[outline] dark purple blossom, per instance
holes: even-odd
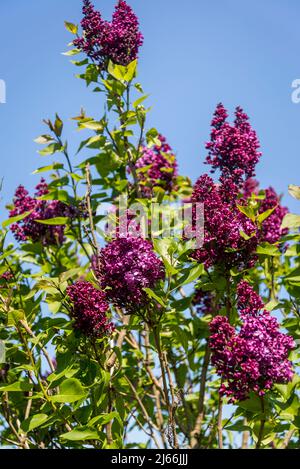
[[[39,198],[48,193],[48,186],[43,178],[36,188],[35,197],[31,197],[28,192],[23,186],[19,186],[16,191],[14,199],[14,207],[10,212],[10,217],[14,217],[30,212],[25,218],[11,225],[11,229],[15,237],[18,241],[25,242],[29,239],[34,242],[40,241],[44,245],[62,244],[64,237],[65,225],[46,225],[38,223],[37,220],[45,220],[60,217],[74,217],[75,213],[75,209],[57,200],[40,200]]]
[[[205,225],[204,238],[204,242],[202,247],[193,252],[193,256],[197,261],[202,262],[208,267],[215,265],[223,266],[227,270],[235,267],[242,269],[253,266],[256,260],[255,252],[258,244],[257,231],[256,225],[238,209],[236,202],[237,193],[236,186],[231,180],[227,180],[224,184],[216,184],[209,175],[204,175],[199,178],[194,187],[192,198],[192,202],[204,203],[204,219]]]
[[[138,19],[129,5],[124,1],[119,1],[115,8],[111,22],[103,20],[100,12],[96,11],[90,0],[84,0],[83,13],[84,17],[81,23],[83,31],[83,36],[74,41],[74,45],[84,52],[102,68],[109,59],[115,63],[125,66],[137,58],[139,48],[143,43],[143,37],[139,29],[139,24]]]
[[[261,154],[258,150],[260,146],[256,133],[248,122],[249,118],[240,107],[237,107],[235,113],[235,120],[233,126],[227,122],[228,113],[222,104],[218,104],[212,122],[211,141],[206,144],[206,148],[210,151],[205,162],[212,166],[212,173],[217,169],[221,171],[220,182],[230,178],[240,189],[244,180],[255,175],[255,167],[260,158]]]
[[[215,315],[219,308],[219,306],[215,304],[215,296],[213,292],[211,291],[205,291],[200,288],[195,291],[193,298],[192,303],[196,308],[197,313],[201,315]]]
[[[104,248],[100,252],[99,263],[95,262],[96,266],[96,273],[102,289],[105,289],[107,298],[120,307],[125,307],[129,312],[133,312],[144,306],[148,303],[148,297],[143,288],[154,288],[158,281],[164,279],[165,274],[163,264],[153,251],[152,244],[148,241],[141,238],[128,237],[126,238],[119,238],[112,241]]]
[[[238,288],[238,307],[241,319],[241,326],[238,331],[229,322],[228,318],[220,315],[213,319],[210,325],[210,347],[212,351],[212,363],[216,368],[217,372],[222,378],[223,382],[220,389],[220,394],[229,397],[231,402],[240,401],[248,398],[251,391],[255,392],[262,396],[276,384],[285,384],[293,379],[293,369],[292,364],[288,359],[288,354],[295,346],[293,338],[280,332],[277,319],[271,316],[267,310],[262,309],[264,305],[261,299],[250,286],[247,282],[241,282]]]
[[[14,279],[14,275],[9,271],[7,271],[0,275],[0,289],[6,288],[8,287],[10,282]]]
[[[262,225],[262,240],[268,242],[272,244],[278,242],[282,237],[288,233],[288,229],[282,229],[281,227],[283,219],[288,212],[287,208],[282,206],[280,202],[280,198],[272,187],[270,187],[265,190],[265,198],[262,202],[260,208],[260,213],[263,213],[270,209],[274,209],[270,216],[265,219]]]
[[[79,330],[84,334],[88,336],[100,337],[111,333],[114,328],[113,324],[108,319],[106,314],[109,308],[105,295],[103,292],[97,289],[90,283],[86,281],[79,281],[67,288],[67,293],[72,303],[72,311],[71,313],[74,320],[74,327]]]
[[[11,282],[9,281],[13,280],[14,277],[12,273],[13,272],[7,271],[3,273],[0,277],[0,279],[4,280],[6,282]]]
[[[177,173],[177,162],[174,153],[164,137],[159,134],[159,139],[161,143],[161,146],[154,146],[151,148],[144,147],[142,150],[142,155],[136,163],[137,172],[141,190],[144,197],[151,197],[154,187],[162,187],[166,192],[170,193],[174,189]]]
[[[281,205],[281,198],[271,186],[263,191],[260,192],[265,197],[260,201],[259,212],[260,214],[273,209],[273,212],[263,221],[261,229],[260,238],[261,241],[273,244],[279,241],[282,237],[288,233],[288,229],[282,229],[281,227],[283,219],[288,212],[288,208]],[[259,195],[259,184],[255,179],[249,178],[244,185],[243,194],[245,198],[249,198],[253,195]]]

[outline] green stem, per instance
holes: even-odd
[[[256,446],[256,449],[260,449],[264,434],[264,430],[266,421],[265,414],[265,410],[264,397],[262,396],[260,396],[261,406],[262,415],[259,432],[258,438]]]

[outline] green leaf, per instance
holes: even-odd
[[[85,390],[78,379],[74,378],[71,378],[64,381],[60,386],[60,390],[59,394],[49,397],[54,402],[64,403],[66,402],[71,403],[85,398],[87,394]]]
[[[157,301],[161,306],[165,307],[165,304],[161,298],[154,292],[149,288],[145,288],[143,289],[148,295],[149,296]]]
[[[89,121],[81,123],[81,127],[86,128],[92,130],[99,131],[103,131],[104,127],[103,128],[103,123],[98,121],[90,120]]]
[[[263,243],[259,246],[258,247],[256,252],[259,254],[273,257],[280,256],[281,254],[277,247],[274,245],[267,243]]]
[[[149,97],[149,94],[148,94],[146,95],[145,95],[139,98],[135,101],[133,103],[133,108],[135,108],[141,104],[143,102]]]
[[[97,431],[91,428],[84,426],[86,427],[79,427],[61,435],[60,436],[61,439],[72,441],[79,441],[93,440],[97,440],[101,439]]]
[[[10,327],[11,327],[17,324],[22,320],[25,319],[25,314],[23,310],[12,310],[8,312],[7,319],[7,326]]]
[[[42,135],[38,137],[34,140],[35,143],[44,145],[45,144],[52,142],[54,142],[54,140],[52,136],[48,135]]]
[[[111,61],[109,61],[108,70],[111,76],[120,81],[124,81],[129,82],[136,76],[137,64],[137,60],[135,60],[126,66],[115,64]]]
[[[43,149],[38,152],[41,156],[45,156],[52,155],[57,152],[62,150],[62,146],[58,143],[54,142],[55,143],[52,143]]]
[[[70,50],[66,52],[62,53],[62,55],[69,56],[73,56],[78,54],[82,51],[79,49],[74,49]]]
[[[21,427],[22,430],[27,433],[39,427],[45,423],[49,418],[48,415],[41,413],[42,414],[37,414],[32,417],[27,419],[22,422]]]
[[[34,386],[30,383],[25,381],[18,381],[11,384],[5,385],[0,385],[0,391],[5,392],[27,392],[32,390],[32,386]]]
[[[296,229],[300,227],[300,215],[297,215],[288,213],[284,218],[281,227],[281,229],[289,228],[290,229]]]
[[[191,283],[199,278],[204,272],[204,268],[203,264],[200,264],[190,269],[186,269],[184,274],[176,283],[176,287],[174,288],[178,288]]]
[[[250,398],[244,401],[239,402],[239,407],[252,413],[261,413],[262,407],[260,398],[256,395],[252,394]]]
[[[55,225],[53,226],[62,225],[68,224],[67,223],[69,219],[68,217],[54,217],[54,218],[42,220],[36,220],[34,221],[41,224],[50,225]]]
[[[88,422],[89,426],[100,425],[104,425],[116,418],[119,418],[119,413],[115,411],[107,414],[99,415],[93,418]]]
[[[257,221],[260,223],[261,223],[269,217],[274,211],[277,207],[277,206],[274,207],[262,213],[257,217]]]
[[[65,21],[64,23],[67,30],[73,34],[76,35],[78,31],[78,26],[72,23]]]
[[[60,137],[62,133],[63,127],[63,123],[57,113],[56,115],[56,120],[55,118],[54,128],[56,136]]]
[[[300,186],[294,185],[289,185],[289,192],[291,196],[298,200],[300,200]]]
[[[65,166],[63,164],[59,163],[54,163],[54,164],[42,167],[39,168],[32,173],[33,174],[37,174],[48,171],[61,169]]]
[[[268,311],[272,311],[277,308],[280,303],[276,300],[274,299],[270,301],[265,305],[265,309]]]
[[[5,228],[15,223],[24,219],[32,213],[32,209],[31,211],[24,212],[23,214],[13,217],[10,218],[2,223],[2,227]]]
[[[242,213],[254,222],[255,220],[255,214],[253,208],[250,207],[237,205],[237,207],[241,213]]]

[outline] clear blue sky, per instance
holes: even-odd
[[[287,193],[288,183],[300,184],[299,162],[300,152],[300,104],[296,105],[291,102],[291,82],[300,76],[300,27],[300,0],[253,0],[249,2],[238,0],[129,0],[139,17],[146,42],[140,53],[139,78],[147,92],[151,93],[149,103],[154,106],[149,123],[165,134],[177,153],[181,172],[194,180],[207,169],[203,163],[206,154],[204,144],[209,135],[209,124],[216,104],[221,101],[232,111],[237,104],[243,106],[249,115],[262,144],[263,156],[257,172],[263,187],[272,184],[278,191]],[[3,221],[3,204],[11,200],[15,188],[20,182],[32,189],[39,177],[30,175],[35,168],[47,164],[49,159],[39,156],[33,139],[43,132],[42,119],[58,112],[67,123],[67,136],[70,142],[79,140],[74,125],[66,119],[77,114],[83,105],[91,116],[101,112],[101,99],[85,87],[83,82],[74,78],[76,71],[68,58],[62,55],[71,36],[64,28],[64,20],[79,22],[81,15],[81,0],[1,0],[0,19],[0,78],[7,82],[7,103],[0,106],[0,146],[1,164],[0,177],[4,177],[4,188],[0,205],[0,216]],[[109,17],[115,0],[95,0],[96,5]],[[287,195],[284,200],[293,211],[299,211],[299,204]]]

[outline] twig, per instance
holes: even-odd
[[[217,426],[218,436],[218,445],[219,449],[223,449],[223,433],[222,420],[223,404],[223,400],[221,396],[222,395],[219,395],[218,414]]]
[[[163,386],[167,408],[168,409],[169,421],[172,430],[173,442],[173,446],[176,450],[178,448],[178,444],[176,432],[176,427],[175,420],[173,414],[173,410],[171,402],[170,402],[167,382],[166,375],[166,371],[168,374],[168,366],[165,362],[165,358],[163,352],[162,354],[160,339],[160,333],[158,327],[156,326],[153,331],[159,359],[162,374]]]
[[[291,429],[287,434],[283,442],[281,449],[287,449],[291,439],[292,439],[293,436],[296,430],[295,429]]]
[[[191,448],[198,448],[200,438],[202,425],[204,416],[204,409],[205,391],[207,375],[211,352],[207,341],[206,345],[201,376],[200,385],[199,397],[198,404],[198,413],[193,431],[191,433]]]

